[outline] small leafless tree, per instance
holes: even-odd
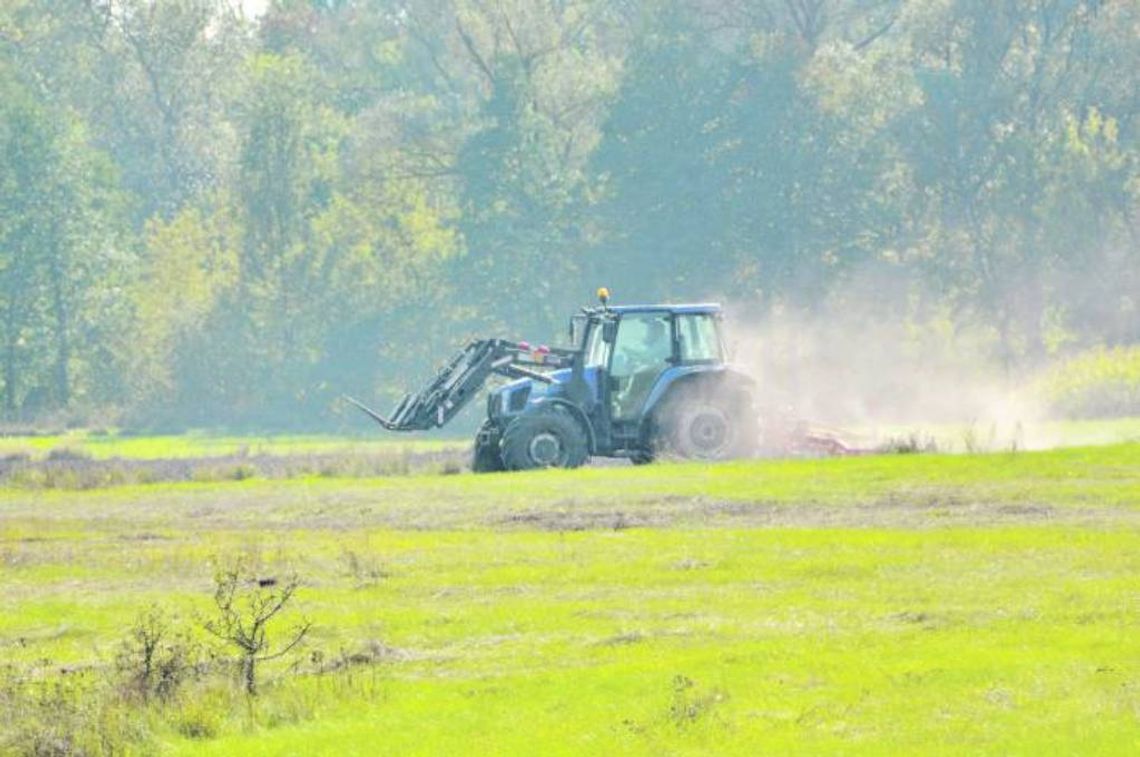
[[[184,631],[179,628],[178,618],[171,616],[156,606],[139,615],[120,647],[115,663],[117,670],[125,676],[126,691],[146,702],[152,695],[164,700],[172,698],[186,678],[196,673],[196,648]]]
[[[260,663],[279,658],[289,653],[301,643],[312,625],[305,619],[292,627],[285,642],[274,649],[268,637],[269,626],[293,598],[301,580],[294,574],[283,580],[256,577],[246,570],[242,562],[230,567],[219,570],[215,577],[215,601],[218,616],[202,623],[206,631],[237,650],[241,679],[247,693],[255,696],[257,692],[257,670]]]

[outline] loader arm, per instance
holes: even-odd
[[[560,368],[569,366],[575,352],[565,350],[532,350],[529,344],[497,339],[484,339],[471,342],[454,356],[420,392],[406,395],[387,418],[351,397],[344,397],[387,430],[409,432],[442,427],[466,406],[482,388],[490,377],[496,374],[514,378],[524,377],[548,383],[553,381],[548,375],[525,366]]]

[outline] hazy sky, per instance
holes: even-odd
[[[264,12],[269,3],[269,0],[240,0],[241,6],[248,17],[252,18],[257,16]]]

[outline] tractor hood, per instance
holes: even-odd
[[[512,381],[492,391],[489,400],[489,415],[494,416],[509,416],[523,412],[528,406],[540,402],[549,397],[565,396],[566,385],[572,375],[572,369],[566,368],[548,374],[554,383],[547,383],[527,378],[523,378]],[[596,397],[599,369],[595,367],[584,369],[584,378],[590,389],[591,395]]]

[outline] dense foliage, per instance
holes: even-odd
[[[964,330],[985,359],[1016,371],[1077,349],[1140,342],[1140,142],[1140,5],[1118,0],[277,0],[253,18],[226,0],[6,0],[0,7],[0,407],[9,422],[123,422],[145,426],[212,424],[309,427],[332,422],[339,393],[392,394],[473,334],[556,339],[568,314],[604,282],[623,300],[726,298],[757,313],[813,310],[871,288],[874,317],[909,324],[914,334]]]
[[[1045,393],[1056,415],[1081,418],[1102,417],[1140,416],[1140,347],[1125,348],[1119,347],[1111,350],[1097,349],[1081,354],[1056,366],[1044,378]]]

